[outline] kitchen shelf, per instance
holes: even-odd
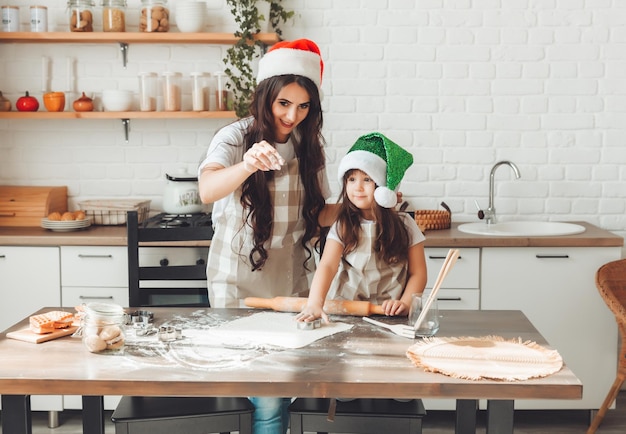
[[[137,32],[0,32],[0,42],[13,43],[76,43],[80,44],[89,43],[113,43],[128,44],[132,43],[151,44],[165,44],[169,43],[176,44],[216,44],[233,45],[240,39],[232,33],[216,33],[202,32],[198,33],[168,32],[159,33]],[[274,33],[259,33],[255,38],[266,44],[272,45],[279,41],[278,35]]]
[[[0,112],[0,119],[52,119],[56,120],[65,119],[217,119],[236,118],[235,111],[204,111],[200,112],[190,111],[178,111],[174,112],[168,111],[158,111],[146,112],[140,111],[118,112],[49,112],[45,111],[29,112],[24,112],[13,111],[9,112]]]

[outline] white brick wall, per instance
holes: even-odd
[[[507,158],[519,166],[523,177],[516,181],[507,167],[498,170],[496,204],[500,217],[587,221],[626,236],[626,2],[619,0],[284,0],[284,5],[297,11],[297,18],[284,29],[285,39],[308,37],[320,44],[326,66],[323,87],[329,174],[336,193],[336,163],[359,135],[376,129],[409,149],[417,159],[401,186],[405,196],[415,208],[436,208],[442,200],[452,207],[455,221],[475,220],[475,200],[486,207],[489,171],[494,163]],[[132,120],[129,144],[124,142],[121,121],[0,121],[0,184],[68,184],[72,199],[121,196],[149,197],[158,209],[166,172],[181,166],[194,169],[214,131],[228,121],[168,121]],[[130,45],[128,68],[122,68],[120,50],[115,44],[71,45],[0,44],[0,90],[13,101],[25,90],[41,95],[41,56],[53,58],[53,89],[66,90],[66,56],[76,59],[76,91],[98,92],[105,88],[136,89],[138,71],[189,71],[219,71],[226,46]],[[211,31],[232,31],[232,23],[222,0],[210,0]],[[66,30],[65,0],[49,1],[50,30]],[[139,0],[129,0],[128,31],[136,31]],[[11,0],[21,7],[23,30],[27,30],[28,0]]]

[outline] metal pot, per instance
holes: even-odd
[[[166,213],[173,214],[187,214],[203,212],[204,208],[200,199],[198,183],[197,177],[192,175],[185,170],[176,173],[172,175],[166,174],[167,183],[165,187],[163,198],[163,209]]]

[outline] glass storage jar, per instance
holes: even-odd
[[[103,32],[125,32],[125,28],[126,0],[102,0],[102,14]]]
[[[125,344],[125,331],[126,315],[122,307],[115,304],[94,302],[86,304],[84,308],[84,316],[82,319],[82,339],[85,346],[90,352],[97,353],[103,352],[112,353],[123,351]]]
[[[167,5],[167,0],[141,0],[141,9],[139,26],[139,30],[143,32],[168,32],[170,28],[170,12]]]
[[[69,22],[70,31],[75,32],[93,32],[93,16],[94,2],[91,0],[68,0]]]
[[[163,111],[181,111],[181,94],[182,74],[178,72],[163,72]]]

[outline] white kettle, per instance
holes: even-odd
[[[198,179],[186,170],[181,170],[171,175],[166,173],[167,183],[165,187],[163,198],[163,211],[169,214],[186,214],[199,213],[204,211],[204,207],[200,199],[198,183]]]

